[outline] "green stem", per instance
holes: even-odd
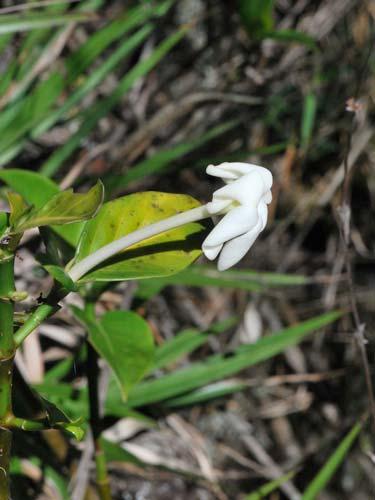
[[[100,413],[99,396],[99,375],[98,354],[88,340],[87,343],[87,374],[89,398],[89,422],[94,442],[96,473],[96,479],[100,500],[112,500],[105,456],[101,445],[100,438],[102,430],[102,421]],[[93,316],[95,313],[93,304],[89,303],[85,307]]]
[[[46,319],[55,313],[60,307],[56,304],[45,303],[36,308],[36,309],[22,326],[15,332],[14,337],[14,341],[17,347],[22,344],[26,337],[31,333]]]
[[[14,291],[14,259],[12,255],[6,260],[0,261],[0,498],[6,500],[9,498],[9,468],[11,447],[12,433],[6,427],[6,421],[8,416],[12,414],[12,397],[11,399],[13,362],[15,351],[15,345],[13,335],[13,327],[14,305],[9,298]]]

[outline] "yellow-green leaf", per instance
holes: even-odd
[[[201,223],[190,223],[158,235],[143,241],[127,249],[99,266],[81,278],[80,282],[93,281],[115,281],[163,276],[171,275],[184,269],[201,255],[201,244],[205,234],[205,226]],[[140,228],[198,206],[199,202],[190,196],[157,192],[142,192],[123,197],[107,203],[102,206],[95,218],[86,223],[76,254],[75,263],[77,263],[103,246],[128,234]]]
[[[31,210],[32,207],[28,205],[24,199],[20,194],[10,191],[7,194],[7,196],[10,208],[10,212],[9,221],[11,226],[15,226],[18,222],[22,216],[24,216],[27,212]]]
[[[46,204],[39,208],[34,209],[20,218],[12,229],[16,232],[22,232],[33,227],[52,225],[60,225],[72,223],[88,219],[94,216],[101,204],[103,199],[103,186],[100,181],[86,193],[74,193],[72,189],[58,193],[51,198]]]

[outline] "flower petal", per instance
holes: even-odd
[[[258,225],[254,228],[248,232],[225,243],[225,244],[220,254],[218,262],[218,270],[223,271],[230,268],[242,259],[246,254],[254,243],[261,231],[261,226],[262,222],[260,220]]]
[[[213,201],[220,200],[231,200],[243,205],[250,205],[256,206],[267,191],[262,175],[258,171],[254,171],[226,185],[214,192],[213,197]]]
[[[247,232],[254,227],[258,223],[259,217],[257,208],[241,206],[231,209],[212,230],[202,244],[210,247],[223,244],[223,243]]]

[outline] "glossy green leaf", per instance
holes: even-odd
[[[319,472],[309,485],[303,494],[302,500],[313,500],[317,499],[319,495],[336,472],[337,468],[341,465],[354,442],[362,429],[362,423],[357,423],[345,437],[323,466]]]
[[[341,312],[332,312],[316,317],[262,338],[256,343],[237,350],[229,356],[211,356],[204,361],[191,364],[188,368],[182,369],[154,380],[146,381],[134,387],[129,396],[127,407],[137,407],[150,404],[181,395],[213,382],[235,374],[244,369],[262,361],[269,359],[282,352],[289,347],[303,340],[308,334],[333,322],[341,316]],[[116,392],[116,388],[112,384],[109,391],[106,406],[108,414],[121,415],[124,410],[121,400]]]
[[[115,311],[106,313],[98,321],[90,310],[83,311],[73,307],[74,315],[88,328],[89,340],[99,354],[105,359],[112,369],[120,388],[123,399],[126,399],[130,389],[144,376],[152,364],[154,355],[154,348],[153,335],[147,322],[133,311]]]
[[[162,276],[175,273],[183,269],[194,261],[201,253],[201,244],[205,228],[202,223],[191,223],[145,240],[118,254],[81,278],[80,282],[93,281],[114,281]],[[84,258],[105,245],[144,226],[193,208],[200,204],[195,199],[186,195],[152,192],[144,192],[126,196],[104,204],[94,219],[87,222],[78,247],[75,262],[79,262]]]
[[[37,207],[21,218],[13,229],[16,232],[22,232],[28,229],[35,227],[51,225],[62,225],[89,219],[95,215],[102,203],[104,195],[104,191],[102,183],[100,181],[86,193],[74,193],[72,189],[56,193],[51,199],[41,207]]]
[[[59,187],[53,181],[38,173],[26,170],[18,169],[7,169],[5,170],[0,170],[0,179],[15,191],[21,195],[29,204],[39,208],[43,207],[56,193],[59,193]],[[66,241],[73,246],[77,245],[84,223],[78,222],[61,227],[57,226],[53,226],[53,230],[58,234]]]

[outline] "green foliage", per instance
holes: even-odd
[[[50,225],[61,225],[73,223],[91,218],[95,215],[102,203],[104,194],[102,182],[99,182],[86,193],[74,193],[72,189],[55,194],[49,201],[42,206],[31,209],[26,209],[21,213],[18,212],[17,218],[12,212],[13,221],[11,231],[17,233],[23,232],[27,229],[35,227]]]
[[[156,47],[155,49],[146,59],[142,60],[136,65],[121,79],[113,92],[106,98],[99,102],[82,115],[82,123],[79,129],[71,138],[68,142],[54,153],[41,168],[41,172],[48,176],[52,176],[59,168],[65,160],[67,160],[76,149],[84,138],[90,133],[100,119],[107,115],[110,110],[117,104],[130,89],[138,79],[150,72],[156,65],[185,35],[187,28],[184,28],[171,35]]]
[[[319,472],[311,482],[303,494],[302,500],[315,500],[331,479],[340,465],[341,465],[350,449],[358,436],[362,428],[362,424],[358,422],[344,438],[336,449],[325,463]]]
[[[272,30],[274,25],[273,12],[274,0],[238,0],[238,9],[241,19],[249,34],[251,36],[256,38],[261,37],[266,33]]]
[[[146,321],[134,312],[128,311],[115,311],[104,314],[98,321],[95,317],[92,308],[88,308],[84,311],[77,308],[72,308],[75,315],[86,327],[89,335],[89,340],[99,354],[105,359],[112,369],[120,388],[123,399],[127,399],[130,389],[145,375],[152,363],[154,354],[153,335]]]
[[[160,291],[165,287],[169,285],[183,285],[197,287],[204,287],[208,286],[212,287],[233,288],[256,292],[264,291],[269,288],[288,286],[295,286],[307,284],[309,280],[305,276],[295,274],[265,273],[243,269],[239,270],[233,269],[224,272],[220,272],[212,266],[208,265],[195,265],[186,269],[179,273],[166,277],[150,279],[144,282],[140,282],[137,292],[137,296],[143,299],[149,298]]]
[[[292,29],[274,30],[274,24],[273,11],[275,0],[237,0],[238,10],[241,20],[251,39],[259,40],[269,38],[286,42],[294,42],[306,45],[313,49],[317,47],[313,38],[302,32]]]
[[[46,177],[38,173],[20,169],[7,169],[5,170],[0,170],[0,179],[25,199],[28,204],[32,205],[37,209],[42,209],[59,191],[58,185]],[[77,245],[84,223],[80,222],[61,227],[53,226],[54,231],[70,244],[75,247]]]
[[[270,481],[262,486],[254,492],[246,496],[243,500],[261,500],[268,497],[271,493],[277,489],[284,483],[294,477],[295,472],[289,472],[274,480]]]
[[[76,13],[53,16],[52,18],[50,14],[38,13],[40,14],[35,14],[19,15],[21,14],[4,15],[0,16],[0,35],[17,32],[33,30],[37,29],[50,28],[54,26],[59,26],[74,22],[83,22],[93,18],[90,13]]]
[[[304,101],[301,124],[301,135],[300,144],[302,150],[306,150],[310,143],[313,132],[315,121],[316,111],[317,105],[317,101],[316,97],[314,93],[311,92],[306,95]]]
[[[262,361],[272,358],[287,348],[303,340],[308,334],[333,322],[342,314],[338,312],[325,314],[301,323],[261,339],[254,344],[238,349],[229,356],[213,356],[206,358],[204,362],[192,363],[189,367],[181,369],[157,379],[143,382],[133,388],[129,395],[127,406],[133,408],[151,404],[184,394],[213,382],[235,374],[242,370]],[[111,384],[106,405],[107,413],[115,415],[123,415],[124,407],[116,387]]]
[[[80,282],[95,281],[116,281],[163,276],[177,272],[183,269],[195,260],[201,253],[201,243],[205,228],[201,223],[191,223],[148,239],[120,253],[108,261],[102,264],[81,278]],[[78,263],[83,259],[103,246],[138,229],[199,205],[195,199],[189,196],[154,192],[146,192],[125,196],[104,204],[95,218],[87,223],[78,247],[74,263]]]

